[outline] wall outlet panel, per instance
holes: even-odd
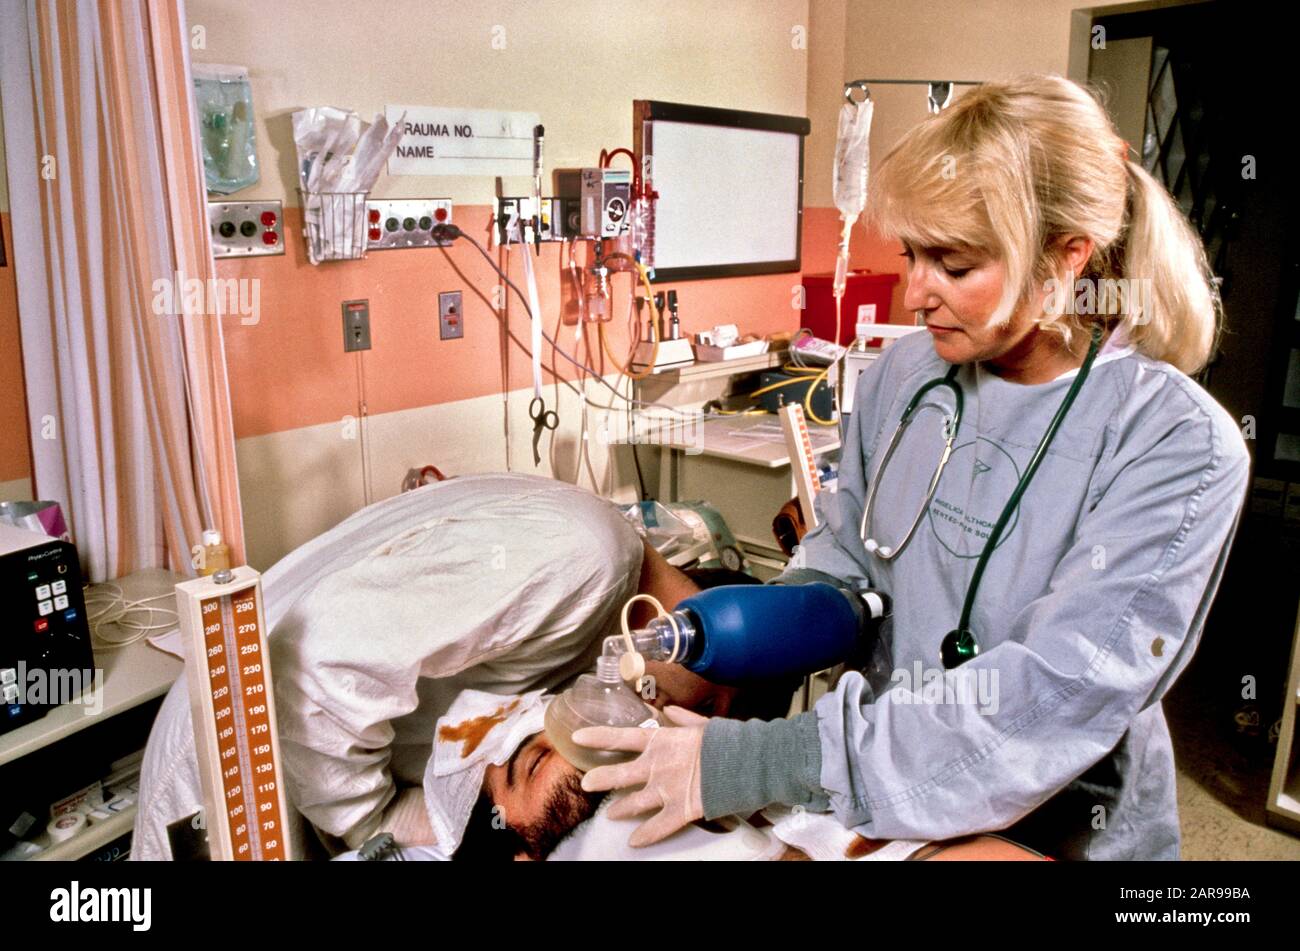
[[[344,352],[352,352],[371,349],[370,325],[368,300],[352,300],[342,302]]]
[[[208,211],[214,258],[222,258],[279,255],[285,254],[283,235],[283,217],[281,201],[251,201],[247,202],[208,202]]]
[[[448,198],[369,200],[366,204],[367,251],[409,248],[445,247],[451,244],[450,240],[435,240],[431,233],[435,225],[452,223],[452,200]]]
[[[464,331],[464,321],[462,305],[462,291],[439,292],[439,306],[440,340],[463,339]]]

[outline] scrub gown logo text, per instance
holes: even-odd
[[[997,513],[993,512],[991,517],[966,512],[963,507],[944,495],[949,484],[946,471],[937,493],[929,508],[928,519],[936,539],[954,557],[966,559],[978,558],[992,530]],[[975,440],[954,446],[951,462],[960,471],[965,454],[980,453],[971,460],[969,472],[974,492],[985,498],[1009,497],[1021,473],[1014,459],[1004,448],[993,441],[981,436]],[[999,549],[1015,531],[1019,520],[1018,507],[998,543]],[[991,487],[986,484],[990,480],[995,484]]]

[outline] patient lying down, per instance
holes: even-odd
[[[580,771],[565,760],[541,729],[543,709],[550,698],[537,691],[515,699],[468,690],[439,723],[424,790],[433,828],[442,842],[457,841],[456,848],[410,848],[402,850],[404,859],[451,858],[458,861],[484,862],[518,860],[725,860],[736,861],[817,860],[883,860],[913,858],[962,859],[1028,859],[1040,857],[1005,840],[984,836],[942,844],[870,841],[843,828],[834,817],[780,807],[752,817],[695,823],[656,845],[635,849],[626,844],[639,819],[609,819],[608,808],[614,797],[582,790]]]

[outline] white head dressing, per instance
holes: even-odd
[[[438,858],[449,859],[459,846],[472,811],[481,792],[487,766],[504,764],[522,742],[543,729],[545,707],[550,698],[540,689],[516,697],[465,689],[436,725],[432,754],[424,775],[425,800],[430,822],[436,841],[433,851]]]

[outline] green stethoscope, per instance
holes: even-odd
[[[964,405],[963,391],[954,379],[960,367],[954,364],[944,377],[931,380],[920,388],[906,406],[869,487],[860,526],[860,536],[867,551],[884,561],[893,561],[907,547],[928,510],[950,456],[960,427]],[[946,386],[955,396],[954,408],[945,425],[945,445],[937,466],[930,480],[924,502],[904,537],[895,547],[881,545],[868,531],[881,476],[918,409],[939,408],[936,404],[921,404],[930,390]],[[968,587],[958,627],[946,635],[941,646],[941,659],[945,669],[953,669],[979,654],[979,646],[969,625],[975,597],[987,563],[1012,515],[1016,509],[1091,369],[1100,346],[1103,330],[1101,324],[1093,327],[1090,348],[1080,369],[1001,513],[980,555]]]

